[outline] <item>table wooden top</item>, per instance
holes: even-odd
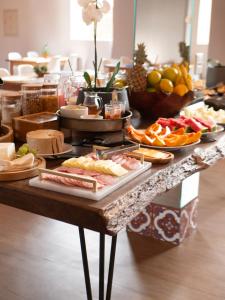
[[[15,64],[19,63],[17,64],[24,64],[22,63],[31,64],[35,63],[38,64],[42,64],[49,63],[52,58],[53,57],[31,57],[33,58],[29,57],[23,57],[19,59],[6,59],[6,61],[15,63]],[[68,57],[61,56],[60,58],[59,56],[60,61],[67,61],[68,59]]]
[[[217,142],[206,143],[197,145],[192,149],[182,151],[178,151],[175,155],[175,160],[169,164],[165,165],[157,165],[137,177],[127,184],[100,201],[96,201],[58,193],[35,188],[28,185],[28,180],[15,181],[9,182],[0,182],[0,202],[4,204],[18,208],[44,216],[100,232],[114,235],[122,229],[139,213],[159,194],[168,190],[174,187],[187,177],[208,167],[220,159],[225,158],[225,134],[221,133]],[[48,168],[53,168],[60,164],[61,161],[48,161]]]

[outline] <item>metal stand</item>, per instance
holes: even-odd
[[[110,256],[109,267],[108,278],[106,294],[106,298],[103,296],[105,295],[104,290],[104,286],[105,260],[105,234],[100,233],[99,256],[99,300],[105,300],[103,299],[110,300],[111,298],[112,284],[113,280],[114,266],[116,250],[117,239],[117,235],[112,237]],[[85,228],[79,227],[80,242],[81,248],[83,266],[85,281],[86,288],[87,300],[93,300],[92,293],[89,270],[87,254],[85,238],[84,229]]]

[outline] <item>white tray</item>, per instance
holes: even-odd
[[[45,180],[40,180],[38,176],[30,180],[29,183],[30,186],[37,187],[43,189],[71,195],[94,200],[100,200],[119,188],[139,175],[149,169],[152,165],[150,162],[144,162],[142,166],[138,169],[133,171],[129,171],[129,173],[123,176],[116,179],[115,183],[109,186],[106,186],[96,192],[87,189],[76,187],[72,187],[64,186],[61,184],[56,183]]]

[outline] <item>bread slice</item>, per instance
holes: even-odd
[[[139,155],[144,155],[144,159],[153,163],[167,163],[173,159],[174,159],[174,155],[173,154],[169,152],[146,148],[140,147],[142,148],[140,148],[129,153],[129,157],[130,156],[137,158],[141,156]]]

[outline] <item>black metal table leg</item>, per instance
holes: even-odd
[[[85,280],[86,290],[87,296],[87,300],[92,300],[92,292],[90,278],[88,262],[86,247],[85,237],[84,233],[84,229],[81,227],[79,227],[79,231],[80,241],[82,256],[83,267]]]
[[[109,268],[108,279],[106,295],[106,300],[110,300],[111,298],[112,284],[113,280],[114,266],[116,250],[117,239],[117,235],[112,237],[111,250],[110,257]]]
[[[104,300],[104,273],[105,255],[105,235],[101,233],[100,234],[100,239],[99,256],[99,300]]]
[[[100,233],[99,248],[99,300],[105,300],[103,299],[109,300],[111,299],[111,295],[113,278],[114,268],[116,249],[117,239],[117,235],[112,237],[111,246],[109,265],[108,279],[107,286],[106,295],[106,299],[105,297],[104,290],[105,290],[104,286],[105,286],[104,282],[105,264],[105,234]],[[90,277],[87,254],[85,237],[84,228],[80,227],[79,228],[79,232],[81,248],[84,273],[86,289],[87,296],[87,300],[92,300],[92,292],[90,278]]]

